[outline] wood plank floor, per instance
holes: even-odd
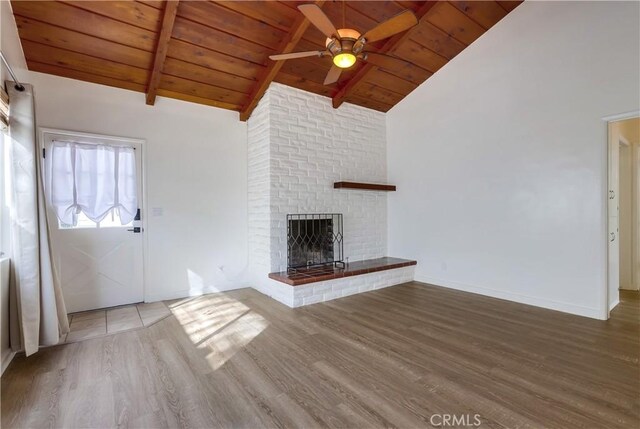
[[[1,422],[3,428],[66,427],[138,427],[311,428],[430,427],[430,418],[437,414],[469,415],[470,424],[478,413],[483,427],[580,428],[638,428],[640,423],[639,325],[640,303],[637,294],[625,293],[609,321],[603,322],[417,283],[407,284],[293,310],[249,289],[201,297],[172,305],[173,315],[149,327],[90,340],[48,348],[29,358],[17,357],[1,378]]]

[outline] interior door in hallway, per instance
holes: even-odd
[[[608,173],[608,191],[607,195],[608,201],[608,298],[609,311],[619,302],[620,264],[619,233],[619,153],[620,135],[619,130],[615,123],[609,123]]]

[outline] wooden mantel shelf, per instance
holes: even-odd
[[[376,184],[371,183],[349,182],[342,181],[340,182],[334,182],[334,189],[339,189],[343,188],[348,189],[370,190],[379,191],[396,191],[396,185]]]

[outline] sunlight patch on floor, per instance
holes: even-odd
[[[201,296],[171,305],[170,309],[191,341],[197,348],[210,351],[206,356],[209,366],[214,370],[218,368],[261,333],[270,324],[266,319],[243,303],[222,293]]]

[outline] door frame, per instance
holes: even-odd
[[[610,136],[609,127],[612,123],[640,117],[640,110],[633,111],[606,116],[601,118],[604,123],[604,137],[603,154],[604,178],[602,188],[603,205],[602,210],[603,215],[602,241],[604,249],[605,261],[605,271],[604,286],[601,290],[601,319],[608,320],[610,316],[609,299],[609,227],[609,213],[608,192],[610,188],[609,177],[609,161],[609,146]]]
[[[148,269],[149,265],[148,256],[148,227],[147,214],[148,210],[147,187],[146,140],[137,138],[123,137],[95,133],[83,132],[60,129],[45,127],[38,127],[38,149],[41,154],[45,144],[45,136],[48,134],[62,135],[66,137],[77,138],[90,138],[123,143],[135,144],[139,144],[140,148],[140,164],[142,170],[140,174],[142,181],[142,194],[141,198],[144,211],[141,217],[142,229],[143,230],[142,239],[143,264],[142,271],[142,289],[144,302],[147,302],[148,291],[147,287]]]

